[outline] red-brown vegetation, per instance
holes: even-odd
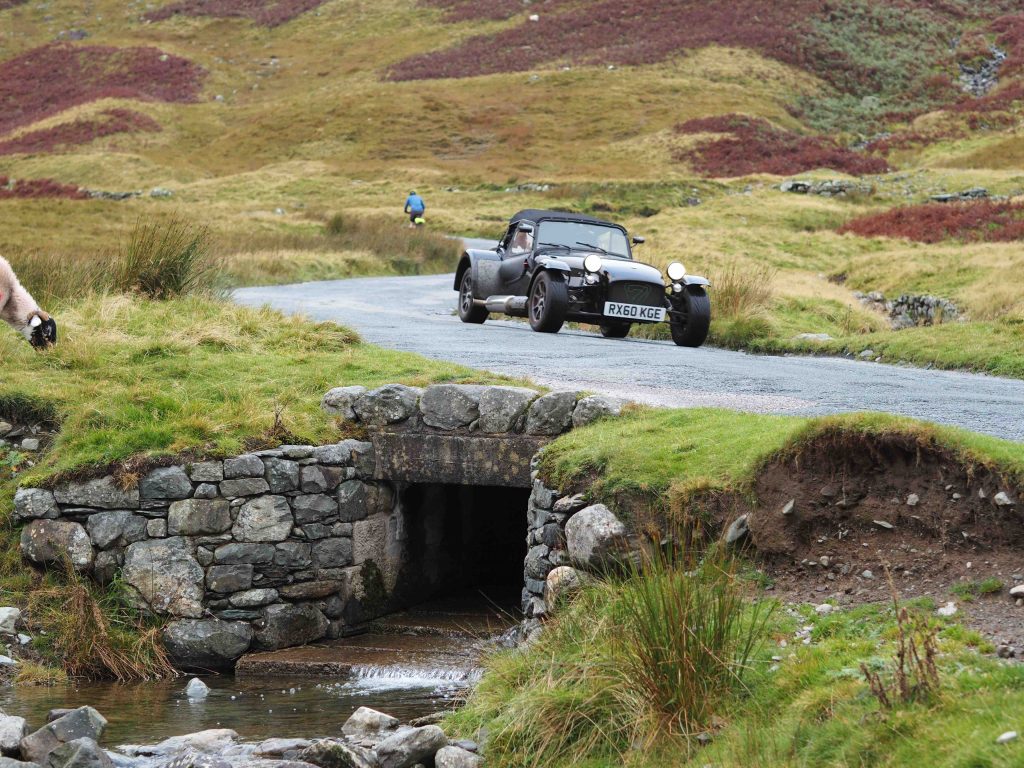
[[[16,7],[17,6],[25,4],[29,0],[0,0],[0,11]]]
[[[72,107],[102,98],[124,98],[173,102],[192,102],[197,98],[205,72],[203,68],[183,58],[167,54],[150,47],[120,48],[101,46],[78,46],[67,43],[51,43],[0,63],[0,133],[46,118]]]
[[[527,70],[540,64],[563,61],[579,64],[641,65],[661,61],[675,54],[714,44],[750,48],[763,54],[798,66],[811,63],[809,53],[792,34],[793,29],[824,10],[826,0],[789,0],[784,3],[766,3],[761,0],[733,0],[727,3],[710,3],[705,0],[639,0],[626,4],[612,0],[602,0],[594,3],[568,4],[568,9],[555,15],[533,6],[518,6],[524,14],[523,25],[494,35],[477,36],[452,49],[423,54],[402,61],[388,74],[391,80],[409,80],[471,76]],[[432,4],[447,8],[454,19],[507,17],[511,5],[497,0],[433,0]],[[538,12],[542,18],[536,23],[525,20],[525,11]]]
[[[0,142],[0,154],[35,153],[50,152],[61,146],[72,146],[86,144],[96,139],[120,133],[139,132],[158,132],[162,130],[160,125],[153,119],[143,114],[122,108],[105,109],[98,117],[77,120],[52,127],[30,132],[9,140]]]
[[[1024,12],[1001,17],[991,24],[991,30],[997,34],[996,44],[1007,53],[1007,59],[1001,68],[1001,75],[1019,74],[1024,72]]]
[[[819,168],[827,168],[855,175],[885,172],[889,167],[883,158],[852,151],[827,138],[816,136],[805,136],[778,128],[764,120],[738,115],[726,115],[689,121],[676,127],[676,132],[682,134],[713,133],[729,134],[729,136],[709,141],[694,149],[679,152],[674,159],[690,163],[702,175],[714,177],[732,177],[758,173],[789,175]]]
[[[76,186],[62,184],[52,179],[24,179],[12,181],[7,176],[0,176],[0,199],[22,198],[26,199],[49,198],[87,199],[88,195]]]
[[[1004,242],[1024,239],[1024,203],[979,201],[966,203],[936,203],[908,206],[854,219],[839,228],[841,234],[851,233],[863,237],[879,237],[904,238],[925,243],[935,243],[951,239],[969,242]]]
[[[160,21],[168,19],[175,15],[182,15],[195,17],[202,16],[218,18],[247,18],[260,25],[268,27],[276,27],[322,5],[327,0],[179,0],[149,13],[145,17],[151,21]]]

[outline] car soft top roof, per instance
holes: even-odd
[[[539,223],[544,220],[560,220],[602,225],[614,227],[625,230],[622,226],[611,222],[586,215],[562,211],[534,209],[524,209],[511,216],[510,225],[523,220]]]

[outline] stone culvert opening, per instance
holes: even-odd
[[[400,505],[406,530],[407,551],[396,589],[408,604],[441,598],[482,598],[494,606],[509,610],[519,608],[523,583],[523,563],[527,553],[525,515],[530,494],[530,489],[493,486],[473,486],[425,483],[408,485],[400,494]]]

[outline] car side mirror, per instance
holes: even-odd
[[[529,224],[521,224],[518,230],[527,234],[533,234],[534,230],[533,226]]]
[[[639,245],[645,243],[645,238],[641,236],[635,236],[631,238],[634,245]]]

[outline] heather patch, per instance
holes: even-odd
[[[22,5],[28,2],[28,0],[0,0],[0,11],[6,10],[17,6]]]
[[[195,102],[206,70],[186,59],[165,53],[153,47],[118,48],[103,46],[77,46],[67,43],[53,43],[36,48],[0,64],[0,133],[37,121],[78,105],[104,98],[120,98],[172,102]]]
[[[177,15],[196,17],[233,18],[246,18],[261,26],[276,27],[322,5],[327,0],[181,0],[163,7],[146,15],[149,21],[162,21]]]
[[[936,243],[946,240],[959,240],[965,242],[1003,242],[1024,240],[1024,203],[983,201],[974,203],[950,204],[937,203],[902,207],[852,220],[837,230],[841,234],[851,233],[864,237],[904,238],[925,243]]]
[[[155,120],[143,114],[123,108],[106,109],[96,117],[81,119],[49,128],[27,133],[7,141],[0,142],[0,155],[9,154],[50,152],[61,147],[67,147],[88,144],[96,139],[121,133],[142,132],[158,132],[163,129]]]
[[[677,152],[674,159],[688,163],[698,172],[707,177],[732,177],[760,173],[789,175],[820,168],[827,168],[855,175],[885,172],[888,168],[886,161],[880,157],[858,153],[841,146],[832,140],[817,136],[805,136],[778,128],[764,120],[737,115],[726,115],[717,117],[692,120],[676,127],[676,132],[682,134],[714,133],[729,135],[700,144],[697,148]]]
[[[51,179],[28,179],[12,180],[5,176],[0,176],[0,200],[16,198],[28,199],[51,198],[86,199],[88,195],[75,186],[62,184]]]

